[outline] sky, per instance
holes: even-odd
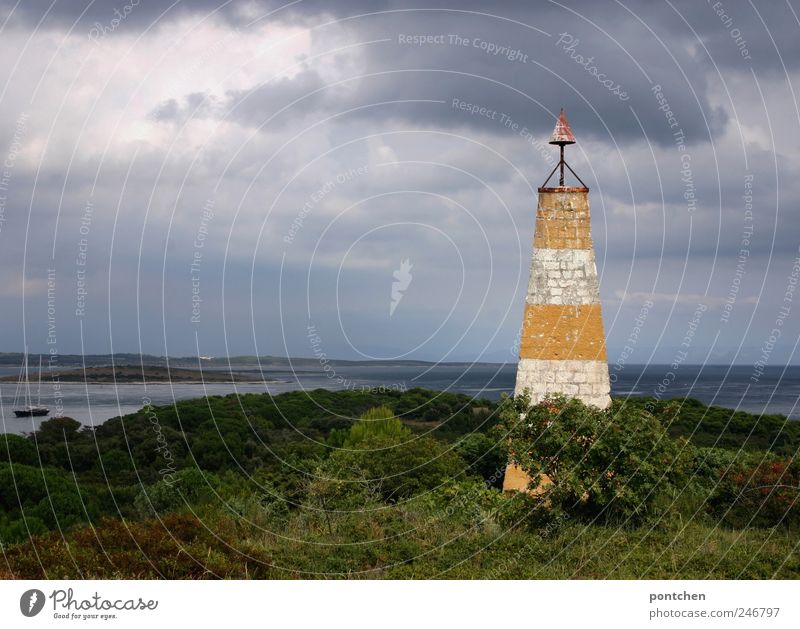
[[[0,112],[0,253],[0,351],[71,353],[141,352],[172,356],[261,354],[344,358],[515,361],[530,263],[537,191],[556,162],[556,149],[546,142],[562,107],[579,142],[567,151],[568,161],[588,187],[610,363],[741,363],[759,367],[799,362],[800,280],[800,108],[800,5],[794,0],[765,3],[694,1],[554,2],[234,1],[1,1],[0,6]]]

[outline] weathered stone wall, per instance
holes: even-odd
[[[534,249],[530,274],[526,304],[533,304],[564,305],[600,304],[594,251],[590,249]]]
[[[532,403],[536,403],[548,395],[559,393],[580,399],[586,403],[602,408],[607,407],[610,403],[608,366],[606,361],[578,360],[541,360],[524,358],[519,360],[515,392],[520,393],[527,389],[532,396]]]
[[[536,226],[534,240],[534,248],[561,249],[586,249],[591,250],[593,246],[590,233],[590,216],[587,191],[576,192],[540,191],[536,220]]]
[[[520,359],[559,360],[606,360],[606,350],[600,303],[583,305],[526,305],[520,349]]]

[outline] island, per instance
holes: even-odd
[[[95,384],[136,384],[160,382],[183,383],[249,383],[276,382],[276,379],[262,378],[258,372],[239,372],[215,369],[202,371],[197,369],[177,368],[170,368],[163,366],[143,365],[118,365],[116,366],[99,366],[76,369],[59,370],[49,373],[45,371],[43,377],[57,379],[62,382],[75,382]],[[0,381],[19,381],[19,376],[0,377]],[[38,372],[30,372],[29,379],[33,382],[38,380]]]

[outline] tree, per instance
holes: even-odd
[[[508,454],[502,440],[494,439],[485,433],[476,432],[467,435],[458,443],[457,451],[472,469],[476,473],[495,486],[501,483],[508,458]]]
[[[37,442],[53,442],[62,443],[66,441],[72,441],[79,437],[81,425],[77,420],[67,417],[54,417],[43,422],[39,427],[36,433]]]
[[[660,422],[644,410],[628,408],[622,411],[617,403],[605,411],[576,400],[556,395],[530,407],[528,397],[523,395],[505,402],[502,410],[503,430],[508,435],[510,456],[533,478],[532,487],[544,489],[541,504],[570,515],[634,522],[654,513],[656,501],[664,491],[670,491],[685,473],[677,444],[669,438]],[[552,486],[541,486],[546,477],[552,481]]]
[[[736,462],[723,470],[721,477],[709,501],[712,513],[729,525],[739,528],[755,526],[771,527],[779,525],[796,526],[800,519],[800,465],[794,460],[782,460],[768,456],[754,464],[749,462]]]
[[[452,449],[431,437],[404,437],[381,435],[368,437],[358,443],[355,448],[336,451],[330,457],[338,469],[347,471],[348,479],[365,479],[387,500],[396,501],[439,486],[445,481],[463,475],[466,467],[465,463]]]
[[[36,465],[39,463],[36,449],[31,440],[17,435],[9,434],[2,434],[0,437],[0,462],[20,463],[26,465]]]
[[[134,502],[135,508],[141,517],[150,517],[155,514],[163,514],[170,511],[176,511],[186,506],[206,501],[213,501],[215,490],[219,485],[219,479],[214,475],[195,468],[188,468],[179,471],[160,481],[142,490],[137,496]]]
[[[391,440],[400,440],[410,437],[411,432],[394,414],[391,408],[386,405],[369,409],[360,416],[359,421],[350,427],[349,433],[343,444],[345,448],[351,448],[370,438],[385,438]]]

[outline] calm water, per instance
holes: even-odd
[[[155,404],[169,404],[175,401],[211,395],[224,395],[235,391],[276,394],[293,390],[322,388],[333,389],[371,387],[402,389],[418,387],[464,393],[472,396],[496,399],[504,392],[510,392],[514,387],[515,365],[484,365],[470,366],[415,366],[337,367],[333,378],[320,371],[305,369],[294,372],[284,369],[265,370],[265,377],[280,381],[255,384],[150,384],[146,385],[62,384],[61,389],[63,414],[89,425],[98,424],[112,417],[133,412],[142,407],[146,396]],[[752,367],[692,366],[683,364],[677,372],[677,376],[662,395],[664,399],[691,396],[707,403],[758,413],[777,413],[800,419],[800,367],[767,368],[757,383],[751,381]],[[627,365],[612,386],[612,395],[652,395],[670,368],[662,365]],[[1,411],[0,432],[29,433],[43,418],[16,418],[12,413],[16,383],[0,383]],[[42,382],[42,403],[49,405],[53,416],[56,406],[52,384]],[[17,369],[2,368],[0,375],[15,374]]]

